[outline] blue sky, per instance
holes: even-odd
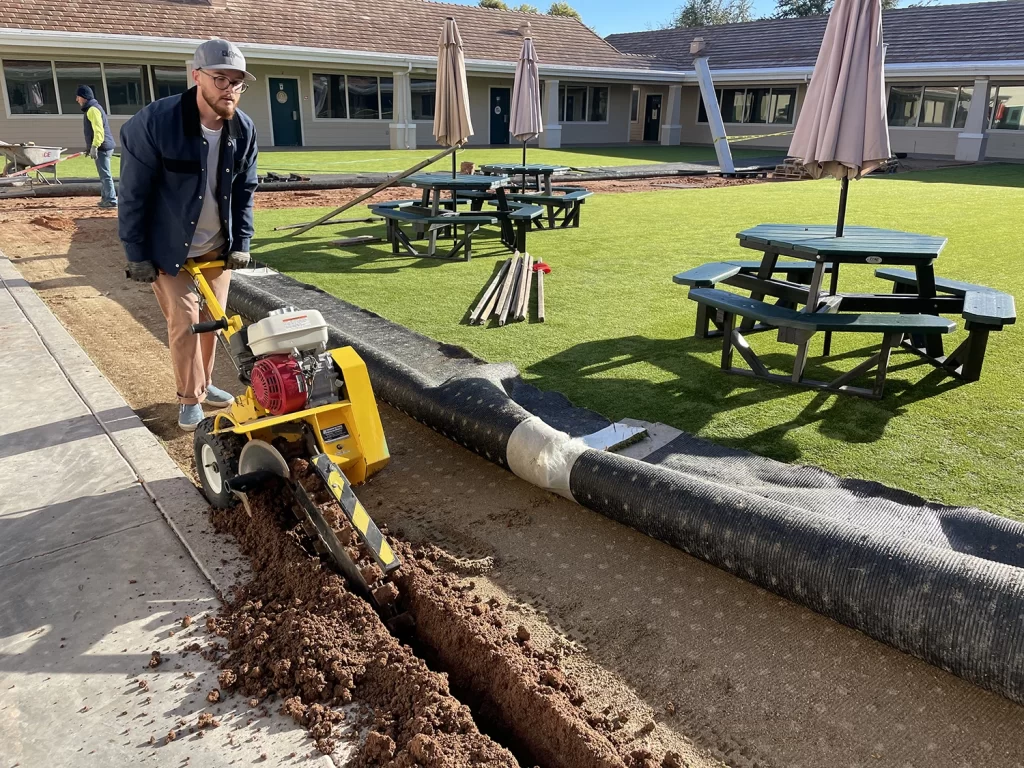
[[[638,31],[662,26],[665,21],[672,17],[675,10],[682,4],[683,0],[634,0],[634,2],[622,2],[622,0],[569,0],[570,4],[581,14],[585,23],[593,27],[602,36],[618,32]],[[775,0],[753,0],[754,18],[770,15],[775,7]],[[551,0],[525,0],[543,11],[550,5]],[[461,4],[476,5],[478,0],[447,0]],[[963,0],[938,0],[937,4],[947,4],[965,1]],[[504,0],[511,7],[524,0]],[[902,0],[901,5],[908,5],[916,0]]]

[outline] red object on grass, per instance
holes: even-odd
[[[543,272],[547,274],[551,272],[550,266],[543,262],[538,262],[534,264],[533,269],[534,272]]]

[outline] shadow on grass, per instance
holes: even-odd
[[[324,234],[312,234],[286,240],[281,236],[266,236],[253,238],[253,255],[259,262],[284,272],[307,272],[329,274],[395,274],[405,270],[432,269],[449,265],[465,263],[461,252],[454,258],[426,257],[427,239],[414,240],[413,245],[421,255],[413,255],[405,252],[393,253],[391,244],[387,242],[345,246],[334,245],[332,241],[366,235],[384,237],[384,224],[371,224],[348,229],[326,240]],[[502,258],[509,255],[497,231],[482,230],[473,236],[472,258]],[[438,237],[438,251],[442,254],[451,248],[452,237]]]
[[[928,364],[909,354],[894,353],[884,400],[872,401],[854,396],[817,392],[727,374],[719,368],[717,357],[708,361],[707,354],[720,348],[718,340],[689,338],[661,339],[633,336],[581,343],[532,365],[527,372],[531,383],[543,389],[562,391],[580,406],[591,408],[613,419],[630,417],[665,423],[696,435],[713,421],[719,425],[714,441],[725,446],[743,449],[784,462],[796,462],[802,457],[799,445],[788,434],[814,424],[823,436],[849,443],[871,443],[881,439],[890,420],[899,415],[913,402],[935,396],[961,384],[935,369],[916,382],[892,378],[891,374]],[[764,419],[760,405],[789,398],[799,402],[811,397],[794,418],[751,432],[743,423],[730,430],[721,414],[736,413],[736,418]],[[812,357],[807,370],[808,379],[831,380],[843,372],[833,364],[846,360],[859,362],[879,349],[877,344],[824,359]],[[793,356],[785,354],[762,354],[762,361],[775,371],[792,371]],[[646,378],[629,376],[629,366],[653,366],[668,375]],[[751,415],[743,417],[742,410],[749,409]],[[744,436],[728,437],[730,431]]]
[[[988,165],[976,165],[901,173],[872,175],[871,179],[899,182],[905,181],[935,183],[960,184],[1015,188],[1024,188],[1024,164],[1001,163]]]

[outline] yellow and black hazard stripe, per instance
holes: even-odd
[[[350,483],[335,463],[324,453],[313,458],[313,466],[321,477],[366,546],[386,575],[400,566],[400,561],[379,529],[355,494]]]

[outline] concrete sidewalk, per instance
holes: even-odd
[[[213,705],[205,697],[217,686],[217,666],[186,647],[197,642],[204,648],[217,638],[205,632],[205,618],[220,607],[216,588],[227,590],[245,571],[231,540],[209,531],[204,500],[151,434],[5,258],[0,254],[0,595],[0,763],[4,766],[100,766],[134,764],[223,766],[265,759],[271,765],[291,763],[294,754],[306,764],[332,765],[329,758],[304,759],[313,747],[302,728],[261,706],[251,709],[245,699],[233,696]],[[211,712],[222,724],[202,733],[194,727],[201,712]],[[149,667],[152,652],[160,651],[163,663]],[[194,619],[188,628],[181,626],[186,614]]]

